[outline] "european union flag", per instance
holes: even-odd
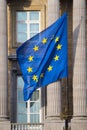
[[[26,101],[30,98],[32,94],[37,88],[45,86],[51,83],[56,81],[61,78],[67,77],[68,73],[67,48],[67,15],[65,12],[58,20],[46,29],[40,33],[28,40],[17,49],[17,54],[18,62],[20,66],[23,75],[24,83],[24,91],[23,89],[24,96],[24,100]]]

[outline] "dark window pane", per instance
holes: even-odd
[[[36,90],[33,94],[30,100],[32,101],[36,101],[39,100],[39,90]]]
[[[40,103],[38,102],[30,102],[30,112],[33,113],[39,113],[40,105]]]

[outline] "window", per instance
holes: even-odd
[[[11,122],[27,123],[28,121],[29,123],[36,122],[42,122],[44,119],[44,110],[45,106],[43,101],[40,101],[45,99],[40,97],[44,95],[42,91],[43,89],[43,88],[36,90],[37,91],[33,93],[34,97],[32,96],[31,100],[27,101],[29,102],[24,102],[23,95],[23,89],[24,83],[21,76],[17,76],[21,74],[19,67],[15,60],[14,61],[15,57],[16,48],[25,41],[33,36],[42,30],[46,27],[46,20],[45,22],[46,15],[45,17],[46,12],[46,8],[45,4],[41,4],[41,2],[29,1],[10,1],[10,2],[7,7],[8,21],[8,54],[10,58],[11,56],[11,60],[9,60],[9,63],[12,64],[11,69],[12,70],[11,77],[12,78],[11,81]],[[38,95],[38,98],[34,96]],[[16,68],[16,70],[13,69]],[[17,74],[16,72],[17,70]],[[10,68],[9,69],[10,71]],[[39,100],[36,100],[37,99]],[[42,106],[44,107],[41,107]]]
[[[13,1],[9,4],[8,5],[7,11],[8,15],[8,48],[11,52],[12,49],[16,50],[14,49],[16,48],[25,41],[33,36],[37,33],[44,29],[46,26],[46,20],[45,22],[46,14],[45,16],[46,12],[46,6],[43,4],[42,6],[41,2],[37,4],[36,3],[35,1],[32,1],[32,5],[31,6],[31,1],[19,1],[15,2],[17,1]]]
[[[17,79],[17,122],[24,123],[24,122],[27,123],[27,122],[32,123],[39,123],[41,122],[40,117],[41,116],[40,113],[40,106],[41,108],[40,101],[40,89],[36,90],[33,94],[31,99],[27,102],[24,102],[23,99],[23,89],[24,83],[21,76],[18,76]],[[32,37],[38,33],[39,33],[40,29],[40,11],[17,11],[16,14],[16,43],[19,44],[17,43],[22,43],[26,41],[28,39]]]
[[[19,44],[17,43],[22,43],[26,41],[28,39],[32,37],[38,33],[40,32],[40,11],[17,11],[16,14],[16,43]]]
[[[31,98],[31,99],[26,102],[23,100],[23,88],[24,84],[23,80],[21,76],[17,76],[17,122],[20,123],[29,123],[27,122],[32,123],[40,123],[41,121],[41,94],[40,89],[37,89],[33,94]]]

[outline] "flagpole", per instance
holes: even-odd
[[[66,116],[65,114],[65,129],[63,130],[71,130],[70,126],[69,128],[69,124],[71,117],[69,115],[69,99],[68,90],[69,92],[68,87],[68,78],[66,78],[65,80],[66,88],[65,86],[66,90],[65,88],[66,93],[65,91],[66,95],[66,99],[65,110],[66,108],[65,112]]]
[[[65,78],[65,126],[64,130],[69,130],[68,127],[68,78]]]
[[[68,119],[65,119],[65,130],[69,130],[68,127],[69,129],[68,124]]]
[[[68,89],[68,78],[65,78],[60,81],[62,81],[61,84],[63,86],[62,89],[62,94],[61,92],[62,96],[61,106],[62,105],[61,119],[64,119],[65,123],[63,130],[69,130],[69,122],[70,118],[68,112],[69,114],[69,102]]]

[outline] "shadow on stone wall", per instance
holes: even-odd
[[[7,0],[7,4],[11,4],[17,6],[15,5],[20,6],[20,4],[22,8],[23,7],[25,6],[28,7],[30,6],[32,1],[30,0]],[[22,5],[23,5],[23,6],[22,6]]]

